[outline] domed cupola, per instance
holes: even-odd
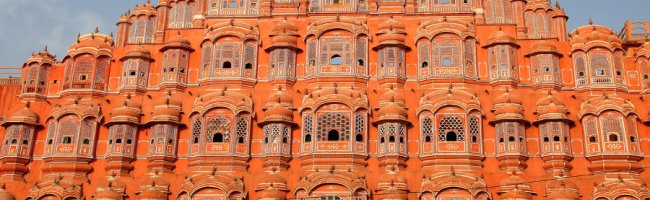
[[[528,122],[524,117],[524,112],[521,99],[510,93],[509,89],[506,89],[505,93],[497,97],[494,101],[494,106],[493,110],[495,115],[495,119],[489,123],[493,124],[502,121],[515,121]]]
[[[535,193],[530,186],[524,179],[517,175],[513,173],[512,175],[502,180],[500,184],[501,185],[500,189],[501,189],[498,193],[502,199],[507,200],[528,200],[532,199]]]
[[[389,19],[378,25],[376,35],[377,35],[379,44],[372,49],[378,50],[384,46],[400,46],[406,50],[410,49],[405,43],[405,37],[407,33],[405,30],[405,26],[403,22],[398,21],[391,17]]]
[[[566,122],[571,124],[573,123],[568,117],[569,112],[564,103],[559,99],[553,96],[549,90],[548,96],[544,97],[537,101],[535,114],[538,115],[538,119],[532,123],[537,124],[547,121],[561,121]]]
[[[267,175],[263,176],[258,183],[256,190],[258,196],[257,200],[279,200],[286,199],[286,196],[289,191],[287,184],[287,180],[281,176],[278,172],[274,170]]]
[[[505,32],[500,28],[498,29],[500,30],[496,32],[488,37],[486,45],[483,47],[487,48],[491,46],[502,44],[512,45],[518,47],[519,47],[519,45],[516,40],[513,36]]]
[[[105,35],[100,33],[98,28],[96,28],[95,31],[89,34],[81,35],[79,34],[75,43],[70,46],[67,52],[67,55],[73,57],[80,54],[89,53],[97,56],[102,55],[111,57],[114,44],[112,33],[111,35]]]
[[[93,199],[98,200],[123,200],[126,195],[124,193],[126,186],[122,181],[117,180],[117,176],[109,176],[107,181],[101,184],[98,187],[93,195]]]
[[[276,48],[283,48],[298,49],[297,45],[297,41],[300,36],[298,32],[298,27],[293,23],[289,21],[286,18],[274,26],[269,35],[272,38],[271,42],[271,46],[267,47],[265,51],[271,51]]]
[[[579,192],[579,189],[577,185],[571,181],[564,180],[563,178],[559,180],[553,180],[548,182],[546,186],[547,190],[546,198],[550,200],[579,200],[581,196]]]
[[[121,106],[114,108],[111,113],[111,119],[107,123],[107,125],[118,123],[126,123],[139,124],[139,119],[141,115],[141,104],[138,102],[131,99],[131,95],[128,93],[126,98],[121,104]]]
[[[395,167],[389,167],[386,173],[381,176],[377,179],[376,193],[376,198],[380,200],[404,200],[408,199],[408,189],[407,178],[395,171]]]
[[[180,115],[182,111],[181,107],[182,103],[181,101],[171,96],[171,92],[168,91],[165,97],[157,99],[154,103],[154,106],[151,119],[148,123],[168,122],[173,123],[179,123]]]
[[[6,121],[1,125],[5,127],[6,127],[10,126],[14,124],[23,124],[37,127],[41,126],[39,122],[39,117],[37,113],[33,112],[30,108],[30,102],[26,102],[23,108],[17,111]]]
[[[184,49],[189,51],[193,51],[190,40],[189,40],[180,34],[179,30],[176,35],[172,37],[167,41],[166,41],[164,45],[159,51],[164,52],[168,49]]]
[[[599,25],[594,25],[590,19],[589,25],[582,26],[576,29],[571,33],[571,37],[572,51],[580,49],[585,51],[593,47],[617,48],[621,48],[621,40],[614,31],[607,27]]]

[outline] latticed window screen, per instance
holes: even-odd
[[[469,121],[469,131],[472,137],[472,142],[478,142],[478,141],[480,137],[480,130],[481,132],[480,125],[480,120],[475,116],[470,116]]]
[[[418,58],[420,67],[427,67],[424,65],[429,65],[430,60],[429,55],[430,57],[429,48],[430,50],[428,42],[418,42]]]
[[[464,131],[463,122],[460,118],[453,116],[449,116],[441,119],[440,124],[438,128],[439,134],[439,140],[442,141],[464,141]],[[447,134],[449,133],[451,132],[455,133],[455,134],[457,138],[453,139],[451,138],[447,138]]]
[[[359,134],[360,132],[361,134],[365,133],[365,118],[363,114],[359,113],[360,114],[356,114],[355,119],[355,133]]]
[[[246,67],[250,66],[252,70],[256,65],[256,61],[257,55],[256,56],[257,47],[256,43],[252,42],[246,42],[244,46],[244,66]]]
[[[367,43],[367,39],[362,37],[358,37],[356,41],[356,51],[357,65],[365,66],[367,62],[366,63],[367,48],[368,44]]]
[[[198,143],[198,138],[199,140],[202,130],[202,120],[197,117],[198,118],[194,118],[192,126],[192,143]]]
[[[612,142],[614,138],[610,136],[615,135],[616,135],[616,140],[614,141],[620,141],[622,138],[624,131],[623,133],[623,128],[622,119],[619,117],[606,117],[602,119],[601,120],[603,133],[605,134],[605,138],[608,138],[608,141]]]
[[[78,135],[79,127],[79,125],[71,120],[67,119],[66,119],[59,122],[59,129],[58,133],[59,137],[58,140],[59,142],[63,142],[63,138],[67,137],[74,138]]]
[[[213,62],[215,68],[221,68],[227,65],[223,64],[227,62],[231,63],[231,68],[241,68],[241,57],[242,47],[241,43],[227,42],[221,43],[215,43],[215,50],[213,55],[214,59],[214,64]]]
[[[224,118],[217,117],[215,118],[210,118],[208,122],[206,128],[206,141],[212,141],[214,135],[219,133],[223,135],[223,142],[229,142],[230,140],[230,133],[228,130],[229,125],[230,121]]]
[[[236,133],[238,138],[239,143],[244,143],[246,140],[248,133],[248,125],[247,120],[243,118],[239,118],[237,122],[237,129]]]
[[[303,121],[303,131],[305,135],[307,134],[311,134],[313,130],[313,119],[312,115],[305,115]]]
[[[433,124],[431,119],[427,117],[426,117],[422,119],[422,135],[423,141],[427,142],[431,142],[434,137],[433,136]]]
[[[338,131],[339,135],[339,140],[343,141],[347,141],[350,139],[351,123],[349,118],[342,113],[332,112],[331,112],[320,115],[318,118],[317,125],[317,140],[322,141],[327,140],[329,131],[333,130]]]
[[[466,70],[466,75],[473,76],[477,75],[476,74],[475,65],[476,60],[475,56],[476,52],[475,51],[476,41],[473,39],[467,39],[464,43],[464,57],[465,61],[464,62]]]
[[[610,69],[610,64],[608,59],[608,55],[603,53],[595,53],[590,55],[590,67],[591,75],[594,76],[611,76]]]
[[[191,28],[191,23],[192,17],[195,15],[193,14],[194,8],[194,4],[193,2],[183,1],[179,1],[174,5],[171,7],[169,14],[169,28]]]
[[[201,74],[203,78],[206,78],[210,76],[211,72],[210,68],[212,65],[211,63],[212,59],[211,54],[212,56],[212,45],[208,43],[207,43],[202,46],[202,74]]]

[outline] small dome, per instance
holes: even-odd
[[[130,49],[126,51],[125,56],[120,59],[121,60],[123,61],[130,58],[136,58],[151,59],[151,52],[146,48],[142,45],[136,45],[135,47]]]
[[[388,102],[390,103],[387,103],[379,109],[378,114],[379,121],[380,120],[407,120],[408,113],[406,109],[401,106],[400,106],[393,102]]]
[[[298,49],[297,44],[297,40],[300,35],[298,32],[298,27],[294,24],[286,19],[284,19],[273,27],[272,31],[269,35],[271,38],[271,45],[265,51],[270,51],[275,48],[287,48]]]
[[[405,176],[399,174],[393,170],[389,170],[389,171],[381,176],[377,179],[377,188],[380,189],[386,189],[390,187],[408,188],[407,187],[407,180]]]
[[[615,47],[621,47],[621,40],[614,31],[607,27],[598,25],[594,25],[590,23],[589,25],[582,26],[574,30],[571,34],[571,40],[572,48],[582,47],[584,46],[585,48],[590,46],[592,42],[600,40],[601,44],[592,44],[595,45],[604,45],[608,48]]]
[[[507,33],[502,30],[499,30],[499,31],[495,33],[488,37],[487,44],[484,46],[487,47],[499,44],[509,44],[517,46],[519,46],[517,45],[515,37],[514,37]]]
[[[398,21],[391,17],[392,18],[390,18],[377,26],[377,29],[380,30],[404,30],[405,28],[405,24]]]
[[[287,186],[287,180],[280,175],[276,172],[272,172],[267,175],[262,177],[259,181],[256,190],[259,196],[259,199],[285,199],[288,191]]]
[[[56,58],[48,52],[48,48],[49,47],[45,46],[44,50],[37,53],[31,55],[25,63],[26,65],[35,62],[42,64],[46,63],[53,64],[56,62]]]
[[[390,102],[394,102],[403,105],[405,101],[405,98],[403,94],[394,89],[389,89],[380,96],[379,99],[380,105],[381,103]]]
[[[74,55],[84,53],[93,53],[105,55],[111,55],[112,50],[114,43],[112,36],[101,34],[97,28],[94,33],[83,35],[78,35],[77,41],[69,47],[67,55]]]
[[[111,114],[112,117],[108,123],[115,123],[119,122],[132,123],[139,123],[139,119],[141,114],[141,104],[135,101],[130,98],[130,94],[126,97],[128,98],[123,101],[121,106],[119,107],[114,108]]]
[[[290,122],[292,121],[293,113],[290,109],[286,107],[279,103],[275,103],[275,104],[265,111],[265,117],[264,121],[285,121]]]
[[[40,125],[39,124],[39,118],[38,114],[34,112],[29,108],[30,104],[29,102],[26,102],[24,107],[20,110],[14,113],[2,126],[6,126],[10,124],[28,124],[36,126]]]
[[[531,56],[536,54],[547,53],[559,55],[561,55],[555,45],[544,40],[541,40],[541,41],[532,46],[530,50],[527,55],[527,56]]]
[[[287,180],[278,173],[276,172],[272,172],[267,175],[260,178],[258,185],[262,185],[267,186],[267,185],[286,186],[287,184]]]
[[[378,25],[378,30],[376,33],[379,44],[372,49],[377,49],[383,46],[388,45],[397,45],[407,49],[409,48],[405,43],[405,38],[406,34],[405,29],[405,25],[402,23],[392,18],[391,18]]]
[[[499,96],[494,100],[494,104],[501,104],[508,103],[521,104],[522,102],[523,101],[519,98],[511,94],[508,89],[505,93]]]
[[[505,104],[507,105],[499,106],[501,107],[495,109],[495,115],[510,114],[514,114],[523,115],[523,110],[521,106],[520,105],[512,104]]]
[[[286,19],[283,19],[282,21],[277,24],[273,27],[272,32],[275,33],[279,34],[282,33],[295,34],[298,32],[298,28],[295,24],[291,22]]]
[[[182,102],[171,96],[171,92],[168,92],[164,98],[160,98],[154,102],[154,106],[152,114],[152,120],[148,123],[157,122],[172,122],[177,123],[180,119],[179,117],[181,112],[181,108]]]
[[[180,31],[178,31],[176,35],[168,40],[165,44],[160,50],[162,52],[163,52],[168,49],[184,49],[192,51],[193,50],[191,47],[191,42],[180,34]]]

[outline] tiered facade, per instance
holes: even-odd
[[[560,5],[544,0],[162,0],[155,5],[148,1],[118,18],[116,34],[102,34],[98,29],[88,34],[79,34],[64,57],[57,58],[44,50],[34,54],[23,64],[20,85],[2,85],[3,141],[0,147],[0,199],[97,199],[106,200],[139,199],[153,200],[176,199],[243,199],[396,200],[409,199],[470,200],[587,199],[610,200],[650,199],[648,187],[650,160],[643,157],[650,152],[650,42],[645,42],[650,24],[629,23],[619,36],[608,28],[590,23],[568,34],[566,24],[568,17]]]

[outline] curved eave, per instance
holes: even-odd
[[[274,44],[264,49],[267,52],[269,52],[275,49],[284,48],[292,49],[296,51],[297,52],[302,52],[302,49],[301,49],[295,45],[291,44]]]
[[[378,50],[382,48],[387,47],[396,46],[404,48],[405,51],[410,51],[411,49],[410,47],[402,42],[383,42],[377,45],[372,48],[374,50]]]
[[[537,120],[532,122],[532,125],[538,126],[540,123],[547,122],[564,122],[570,124],[568,125],[573,125],[576,123],[571,120],[566,118],[562,119],[563,118],[557,118],[555,119],[543,119]]]
[[[158,120],[152,120],[143,124],[143,126],[148,127],[152,126],[156,124],[171,124],[176,125],[180,127],[185,127],[187,126],[183,123],[174,121]]]
[[[530,124],[531,123],[527,120],[523,119],[497,119],[499,120],[494,120],[489,122],[489,124],[493,126],[497,124],[497,123],[506,122],[518,122],[522,123],[526,126],[529,126]]]
[[[298,124],[292,121],[276,120],[263,120],[265,121],[258,122],[259,127],[260,126],[262,126],[272,123],[282,123],[291,125],[293,127],[297,127],[298,125]]]
[[[412,123],[406,119],[379,119],[371,123],[375,126],[377,126],[382,123],[389,122],[396,122],[403,123],[410,126]]]
[[[28,125],[40,128],[41,127],[43,127],[44,126],[38,123],[27,122],[17,121],[5,121],[5,122],[1,124],[1,126],[6,127],[10,126],[11,125],[21,124]]]

